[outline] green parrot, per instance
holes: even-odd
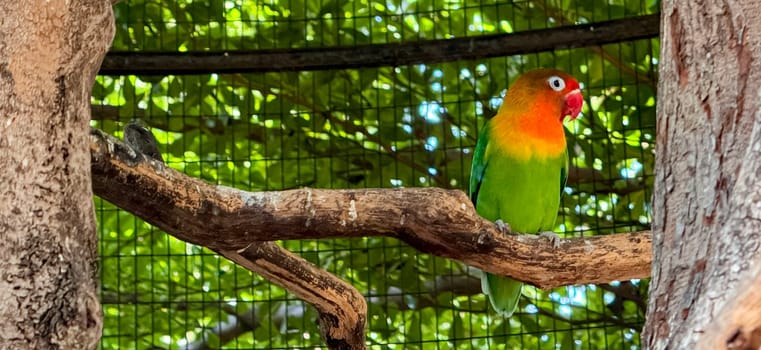
[[[488,220],[496,222],[502,232],[508,231],[531,234],[543,233],[553,230],[559,207],[561,195],[567,177],[568,159],[564,129],[562,124],[566,116],[575,119],[581,110],[583,99],[578,81],[566,73],[553,69],[540,69],[527,72],[518,78],[507,91],[502,104],[496,115],[485,123],[474,151],[470,183],[470,196],[479,215]],[[523,284],[511,278],[482,273],[482,288],[496,312],[504,317],[510,317],[516,309]]]

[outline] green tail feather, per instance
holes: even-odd
[[[523,283],[512,278],[499,276],[483,272],[481,281],[482,286],[482,290],[488,297],[492,306],[499,315],[506,318],[511,316],[516,309],[520,298]]]

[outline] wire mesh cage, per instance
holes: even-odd
[[[93,126],[120,137],[124,124],[137,118],[151,128],[167,166],[203,180],[248,191],[279,190],[300,188],[439,187],[467,190],[473,149],[482,123],[496,113],[508,84],[523,72],[536,67],[555,67],[571,73],[581,81],[586,101],[581,118],[566,124],[571,168],[555,231],[568,238],[648,229],[654,155],[656,74],[659,45],[654,37],[576,48],[467,60],[441,60],[429,63],[343,67],[337,58],[332,67],[316,70],[284,70],[166,75],[141,75],[141,66],[130,73],[99,75],[93,90]],[[638,349],[646,302],[647,280],[564,287],[549,291],[526,287],[515,316],[506,320],[493,313],[481,292],[479,272],[463,264],[422,253],[392,238],[371,237],[278,242],[283,246],[355,286],[368,301],[367,346],[373,349]],[[657,14],[660,3],[651,0],[501,1],[251,1],[137,1],[115,4],[117,32],[112,51],[133,54],[236,51],[316,49],[330,59],[339,47],[430,42],[434,40],[526,32]],[[179,241],[107,202],[96,198],[100,237],[101,294],[104,311],[102,349],[327,349],[320,339],[316,311],[289,293],[206,249]],[[156,64],[171,67],[176,56],[156,57]]]

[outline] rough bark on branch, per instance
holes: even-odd
[[[180,239],[219,251],[235,251],[248,247],[252,242],[288,239],[306,239],[340,237],[385,236],[399,238],[421,251],[461,261],[489,272],[508,275],[544,289],[573,284],[598,283],[649,277],[651,242],[649,231],[579,238],[562,239],[560,249],[554,250],[547,240],[533,235],[500,235],[494,224],[483,219],[476,214],[468,198],[462,191],[431,188],[346,190],[328,190],[308,189],[274,192],[246,192],[223,186],[214,186],[172,170],[155,161],[145,161],[120,141],[93,129],[91,140],[93,187],[97,195],[129,211]]]

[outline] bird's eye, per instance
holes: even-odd
[[[556,91],[561,91],[566,88],[565,87],[565,81],[561,78],[557,76],[553,76],[548,79],[548,83],[551,88]]]

